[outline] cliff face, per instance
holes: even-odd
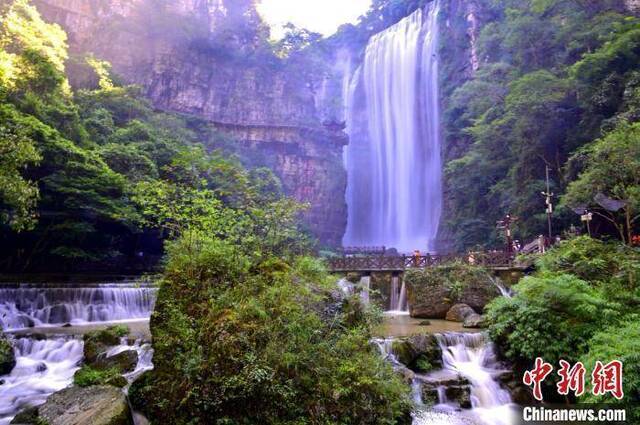
[[[344,200],[346,179],[341,160],[342,147],[347,141],[345,133],[325,128],[315,107],[313,84],[298,73],[261,55],[259,50],[266,42],[267,30],[257,14],[251,0],[33,0],[44,18],[60,24],[68,33],[71,54],[78,59],[89,53],[112,64],[114,72],[127,82],[141,85],[158,108],[183,113],[198,115],[214,123],[220,130],[228,133],[279,176],[287,193],[296,199],[311,204],[304,218],[310,229],[326,245],[339,245],[346,223],[346,206]],[[74,74],[73,58],[69,67],[71,83],[81,84],[82,73]]]

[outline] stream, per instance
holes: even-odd
[[[120,344],[111,348],[105,356],[109,357],[126,350],[137,350],[138,360],[135,370],[124,375],[130,383],[145,371],[153,368],[152,360],[153,352],[149,339],[148,321],[153,308],[157,291],[155,287],[128,283],[120,284],[104,283],[80,287],[65,285],[4,285],[0,287],[0,324],[9,337],[13,339],[16,364],[10,374],[0,377],[0,425],[9,424],[14,416],[23,409],[44,403],[49,395],[72,384],[74,373],[78,370],[83,359],[83,333],[103,328],[116,323],[126,324],[130,329],[130,336],[121,338]]]

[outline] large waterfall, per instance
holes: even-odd
[[[420,9],[388,29],[373,36],[367,46],[363,66],[354,73],[347,105],[347,125],[351,140],[346,153],[346,161],[349,179],[347,193],[349,212],[347,231],[343,241],[346,246],[388,246],[406,252],[417,249],[433,251],[441,213],[442,198],[440,144],[440,118],[438,84],[438,25],[439,1],[429,3],[424,11]]]

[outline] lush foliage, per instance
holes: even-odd
[[[96,369],[87,365],[85,365],[74,374],[74,384],[81,387],[87,387],[97,385],[110,385],[118,387],[123,387],[127,384],[127,380],[122,376],[117,368],[105,369]]]
[[[199,212],[216,222],[220,233],[231,239],[239,234],[228,229],[243,227],[245,235],[252,235],[256,250],[269,243],[284,252],[300,234],[281,232],[279,228],[297,229],[299,206],[284,198],[278,179],[266,168],[246,170],[233,152],[229,138],[201,120],[155,111],[135,87],[120,87],[112,81],[108,64],[89,56],[85,68],[96,76],[94,88],[72,91],[67,81],[64,65],[67,57],[66,34],[56,25],[45,23],[26,0],[4,3],[0,11],[0,236],[2,242],[0,267],[8,270],[47,269],[69,270],[73,268],[144,269],[154,264],[162,254],[162,239],[175,236]],[[282,238],[278,241],[270,238],[275,232]]]
[[[446,197],[448,215],[445,225],[457,249],[462,250],[476,245],[495,246],[499,235],[495,228],[495,222],[508,212],[517,217],[516,237],[527,241],[546,231],[545,204],[541,192],[545,190],[545,167],[550,167],[552,192],[559,196],[569,191],[566,206],[572,206],[579,199],[582,206],[597,206],[593,200],[594,190],[616,199],[630,200],[638,187],[634,165],[638,155],[631,152],[622,165],[618,153],[634,141],[634,129],[626,124],[636,119],[638,98],[637,83],[638,48],[638,20],[627,15],[620,1],[580,2],[569,0],[532,1],[512,0],[501,2],[486,0],[483,4],[482,28],[477,45],[481,67],[472,79],[454,90],[445,83],[455,75],[443,75],[447,108],[445,113]],[[567,207],[554,212],[555,232],[579,222],[579,217]],[[609,221],[597,216],[593,224],[596,233],[620,235]],[[625,193],[620,192],[615,175],[625,180]],[[445,70],[457,73],[459,68],[445,64]],[[628,227],[626,238],[634,229],[634,223],[620,225]],[[618,174],[610,175],[608,170],[620,166]],[[606,158],[596,155],[610,151]]]
[[[633,403],[640,398],[640,325],[637,321],[625,323],[619,326],[607,328],[595,334],[590,341],[588,352],[580,358],[588,370],[593,370],[596,361],[607,362],[611,360],[620,360],[623,364],[623,383],[624,397],[623,401],[619,401],[610,396],[604,399],[605,402],[615,404],[624,403],[628,404],[627,413],[634,422],[640,420],[640,409]],[[593,403],[604,402],[591,394],[586,394],[582,402]]]
[[[580,237],[563,243],[538,259],[536,275],[523,278],[514,288],[515,294],[512,298],[498,298],[489,305],[487,314],[492,338],[501,346],[506,356],[522,368],[530,366],[535,358],[541,356],[546,361],[556,365],[560,359],[575,362],[586,358],[593,362],[596,355],[605,354],[600,360],[606,362],[636,354],[628,349],[638,343],[633,324],[639,319],[636,313],[640,300],[640,286],[638,280],[640,253],[635,249],[616,243],[606,243],[585,237]],[[637,374],[630,365],[630,391],[636,388]],[[606,339],[619,339],[619,344],[607,346]]]
[[[334,298],[334,281],[317,261],[304,257],[286,261],[253,253],[219,239],[207,232],[191,231],[169,245],[169,257],[152,322],[155,368],[151,376],[134,385],[132,392],[151,419],[176,423],[335,423],[395,423],[405,415],[409,406],[405,387],[369,343],[370,323],[365,310],[341,309],[341,300]]]

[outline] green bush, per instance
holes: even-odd
[[[586,392],[584,396],[580,397],[579,401],[585,403],[598,403],[627,404],[627,414],[631,416],[627,419],[636,423],[640,423],[640,408],[633,404],[640,400],[640,323],[636,321],[626,323],[620,326],[611,327],[595,334],[589,343],[589,351],[580,358],[588,371],[592,371],[597,360],[605,364],[613,360],[620,360],[623,364],[623,379],[624,399],[619,401],[611,396],[601,397],[595,397],[591,392]]]
[[[224,241],[202,236],[185,251],[185,241],[172,244],[151,325],[154,342],[154,369],[142,383],[134,385],[134,400],[151,419],[169,423],[233,423],[296,424],[311,423],[394,424],[407,417],[410,406],[406,387],[369,343],[371,326],[368,312],[344,313],[332,295],[335,284],[317,260],[303,258],[287,263],[277,259],[269,259],[256,263]]]
[[[110,385],[118,387],[123,387],[127,384],[127,380],[120,374],[117,368],[113,368],[104,370],[93,369],[91,366],[85,365],[74,374],[74,384],[81,387],[86,387],[96,385]]]
[[[611,242],[605,242],[586,236],[582,236],[565,241],[538,259],[535,264],[540,272],[553,272],[570,273],[588,282],[593,286],[601,286],[614,296],[622,289],[635,291],[640,281],[640,252],[623,244]]]
[[[505,354],[509,359],[522,363],[531,362],[540,355],[546,361],[556,365],[560,359],[576,361],[580,354],[586,352],[588,340],[605,324],[612,323],[620,319],[622,306],[606,300],[601,291],[592,287],[586,282],[572,275],[566,274],[548,274],[544,277],[526,277],[514,288],[516,295],[512,298],[498,297],[487,306],[487,318],[490,325],[490,335],[503,349]]]

